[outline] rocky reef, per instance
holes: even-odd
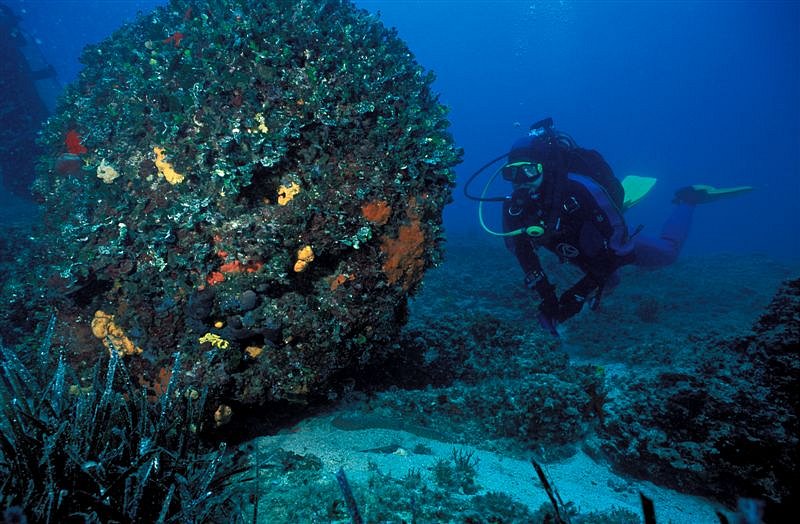
[[[796,472],[799,465],[800,405],[796,391],[800,378],[800,278],[785,282],[749,334],[697,348],[695,359],[686,360],[680,367],[627,378],[620,383],[620,391],[609,405],[605,423],[600,429],[597,447],[622,469],[678,489],[714,497],[729,503],[741,496],[755,497],[771,503],[787,517],[798,493]]]
[[[347,1],[175,1],[117,30],[110,38],[83,51],[85,67],[44,129],[35,190],[45,209],[45,228],[37,240],[48,247],[31,266],[48,289],[40,304],[58,314],[54,343],[66,347],[74,364],[87,369],[103,352],[117,351],[141,383],[155,388],[176,351],[183,354],[184,371],[196,384],[209,386],[220,425],[240,406],[255,406],[271,400],[298,400],[323,392],[336,372],[369,360],[372,353],[394,339],[406,316],[406,299],[416,291],[426,269],[440,262],[442,237],[441,211],[450,198],[460,152],[449,135],[445,109],[431,90],[433,74],[422,69],[395,31]]]
[[[533,452],[547,461],[560,460],[582,449],[621,473],[688,493],[702,495],[733,508],[742,496],[765,502],[767,523],[793,515],[798,488],[793,473],[798,468],[798,402],[796,392],[800,371],[800,284],[793,269],[757,256],[720,256],[685,261],[657,272],[630,270],[623,275],[623,284],[605,298],[599,311],[585,312],[568,324],[559,340],[546,336],[534,324],[536,308],[513,260],[505,258],[500,245],[489,272],[484,255],[492,245],[449,243],[448,262],[427,277],[424,293],[413,303],[412,320],[402,336],[403,353],[371,370],[369,378],[394,386],[384,391],[379,384],[353,410],[410,425],[440,428],[442,439],[525,456]],[[471,293],[456,295],[444,291],[468,274]],[[553,264],[549,272],[560,275],[568,269]],[[657,323],[642,310],[657,311]],[[698,315],[698,304],[711,314]],[[626,490],[626,486],[607,486],[613,490]]]

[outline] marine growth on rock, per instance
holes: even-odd
[[[405,318],[406,299],[418,289],[424,272],[442,257],[442,209],[449,200],[460,155],[449,132],[446,111],[430,88],[434,77],[417,63],[406,45],[374,16],[345,1],[273,0],[269,1],[219,0],[208,2],[173,0],[169,5],[142,16],[83,53],[85,68],[45,127],[35,190],[44,206],[46,224],[40,240],[51,246],[51,258],[36,271],[48,284],[47,305],[54,306],[59,319],[57,337],[76,363],[91,364],[107,347],[91,333],[95,311],[104,311],[137,350],[124,358],[143,383],[153,383],[176,351],[181,351],[186,375],[210,388],[211,398],[235,415],[237,407],[282,399],[298,400],[325,390],[336,372],[369,360],[371,352],[389,346]],[[81,168],[60,169],[64,154],[81,157]]]

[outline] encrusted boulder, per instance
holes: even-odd
[[[38,278],[48,286],[47,302],[58,314],[55,340],[81,369],[87,369],[103,352],[116,351],[142,383],[159,391],[175,352],[183,353],[184,372],[217,399],[217,411],[274,400],[299,400],[324,391],[337,372],[369,360],[371,353],[389,346],[405,319],[407,298],[417,290],[425,271],[442,257],[442,209],[450,199],[459,152],[449,132],[445,109],[430,90],[434,75],[423,70],[394,31],[348,1],[175,1],[140,17],[82,55],[85,67],[44,129],[36,189],[45,210],[45,228],[39,239],[50,247],[49,259],[37,266]]]

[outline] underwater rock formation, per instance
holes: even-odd
[[[697,349],[695,362],[681,369],[632,380],[607,408],[606,420],[594,445],[605,453],[614,464],[637,475],[674,488],[711,496],[730,503],[743,496],[765,500],[770,517],[764,521],[784,521],[783,516],[796,515],[798,488],[796,472],[800,464],[800,401],[796,395],[800,377],[800,278],[785,282],[752,330],[752,334]]]
[[[39,281],[48,283],[47,303],[55,308],[59,322],[54,340],[68,349],[72,361],[87,369],[104,351],[125,351],[92,335],[92,320],[101,313],[134,348],[124,362],[143,384],[154,384],[176,351],[183,353],[184,372],[198,384],[209,386],[216,412],[235,415],[238,406],[255,406],[270,400],[301,400],[324,391],[335,372],[369,360],[372,352],[391,343],[405,319],[407,298],[417,290],[424,273],[441,259],[441,212],[450,197],[460,153],[447,129],[446,110],[431,91],[433,75],[419,66],[403,42],[373,16],[345,1],[274,0],[265,2],[222,0],[207,3],[177,0],[121,28],[105,41],[83,51],[84,69],[45,128],[35,189],[45,209],[45,229],[39,240],[50,247],[49,259],[36,265]]]

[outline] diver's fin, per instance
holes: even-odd
[[[721,199],[734,196],[750,191],[754,188],[750,186],[741,186],[726,188],[716,188],[712,186],[698,184],[677,189],[673,203],[684,203],[694,205],[713,202]]]
[[[624,191],[623,211],[632,207],[648,194],[657,182],[657,178],[628,175],[621,181]]]

